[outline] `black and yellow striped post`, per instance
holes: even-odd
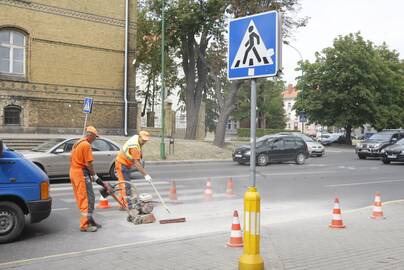
[[[243,254],[240,258],[239,263],[239,270],[260,270],[264,269],[264,263],[262,258],[260,255],[260,196],[257,191],[256,187],[253,186],[248,188],[248,189],[244,196],[244,247]]]

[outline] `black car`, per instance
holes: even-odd
[[[404,139],[401,139],[394,144],[387,147],[382,150],[381,149],[382,156],[382,160],[384,164],[388,164],[393,161],[404,162]]]
[[[260,166],[264,166],[271,162],[275,162],[294,161],[298,164],[304,164],[309,155],[308,147],[302,138],[296,136],[286,135],[267,135],[257,139],[256,146],[256,163]],[[236,149],[232,154],[233,160],[240,164],[249,163],[250,159],[250,145],[244,145]]]
[[[404,138],[404,130],[399,129],[395,130],[385,130],[374,134],[368,139],[362,142],[357,144],[356,149],[357,156],[361,159],[365,159],[368,157],[382,157],[381,150],[388,146],[393,144],[402,138]]]

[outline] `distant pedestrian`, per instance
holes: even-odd
[[[149,132],[145,131],[140,131],[138,135],[132,136],[124,145],[121,150],[118,154],[116,158],[115,164],[116,174],[119,182],[122,183],[125,181],[124,187],[120,185],[120,191],[121,195],[120,199],[123,204],[130,209],[134,208],[133,207],[131,185],[127,182],[131,182],[130,174],[132,167],[135,166],[138,171],[142,174],[147,182],[151,182],[152,180],[151,176],[148,174],[142,165],[141,161],[142,157],[142,148],[146,142],[150,141],[150,136]]]
[[[92,184],[93,181],[99,181],[99,178],[95,172],[93,166],[93,156],[91,144],[98,136],[97,130],[92,126],[88,126],[86,129],[86,133],[85,137],[77,141],[73,146],[71,155],[70,174],[70,178],[78,208],[79,208],[81,214],[80,221],[80,230],[83,232],[96,232],[101,226],[94,221],[93,216],[95,200]]]

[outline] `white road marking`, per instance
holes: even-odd
[[[51,185],[50,190],[50,192],[57,191],[61,191],[72,190],[72,186],[69,184],[61,186],[60,185],[54,186]],[[139,182],[139,180],[134,180],[137,182],[134,182],[135,186],[149,186],[150,184],[144,181],[143,182]],[[154,181],[153,183],[156,185],[167,185],[171,184],[170,182],[166,181]],[[101,187],[95,184],[93,184],[93,189],[96,190],[102,189],[101,188]],[[112,182],[111,183],[115,184],[118,182]]]
[[[52,212],[57,211],[61,211],[68,210],[71,208],[54,208],[51,210]]]
[[[383,180],[379,181],[365,182],[361,182],[345,184],[325,185],[327,186],[325,187],[337,187],[350,186],[367,185],[377,184],[384,183],[404,182],[404,179],[399,179],[401,180]]]

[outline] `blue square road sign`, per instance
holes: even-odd
[[[250,79],[260,77],[265,77],[276,76],[281,64],[281,58],[280,17],[277,11],[271,11],[235,19],[230,21],[229,26],[228,67],[228,76],[229,80],[244,79]]]
[[[92,112],[93,98],[87,97],[84,98],[83,112],[86,113],[90,113]]]

